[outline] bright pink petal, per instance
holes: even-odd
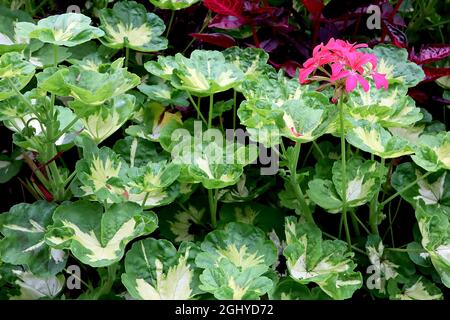
[[[362,76],[360,75],[356,75],[356,77],[366,93],[367,92],[369,91],[369,84],[367,80]]]
[[[313,67],[305,68],[301,68],[299,71],[299,81],[302,85],[303,84],[307,81],[308,76],[316,69],[315,66],[311,66]]]
[[[386,78],[385,74],[381,74],[376,72],[372,72],[372,77],[375,83],[377,89],[381,89],[383,86],[386,91],[388,88],[388,81]]]
[[[351,92],[352,91],[356,88],[357,84],[357,77],[355,75],[351,74],[346,78],[345,88],[347,92]]]

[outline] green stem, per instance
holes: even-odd
[[[431,174],[434,173],[430,171],[419,177],[409,184],[404,187],[404,188],[397,192],[381,203],[380,204],[380,208],[384,207],[387,203],[391,201],[398,196],[406,191],[410,188],[414,186],[419,181],[427,177]]]
[[[127,45],[125,48],[125,65],[126,69],[128,67],[129,59],[129,49]]]
[[[53,138],[53,142],[55,142],[62,136],[70,130],[70,129],[79,119],[78,115],[76,115],[74,119],[59,132],[57,136]]]
[[[364,251],[353,245],[350,247],[355,251],[367,256],[367,253]],[[332,235],[326,232],[322,231],[323,234],[328,237],[335,240],[340,240],[339,238]]]
[[[342,191],[342,212],[347,241],[350,247],[351,245],[351,240],[348,225],[347,217],[346,213],[347,199],[346,192],[347,194],[347,181],[346,160],[346,156],[345,133],[344,118],[343,101],[343,97],[341,97],[338,102],[339,108],[340,129],[341,147],[341,165],[342,187],[341,185]]]
[[[149,191],[148,193],[147,191],[142,202],[141,206],[144,207],[149,195]]]
[[[357,237],[360,237],[361,234],[358,222],[355,215],[354,210],[349,210],[352,223],[353,229],[354,230]]]
[[[315,224],[311,211],[307,203],[306,203],[304,194],[298,182],[297,177],[297,171],[298,161],[300,153],[301,147],[301,143],[296,143],[294,150],[294,158],[292,159],[288,157],[289,162],[290,178],[290,182],[292,187],[300,206],[301,213],[305,218],[309,222]]]
[[[319,153],[321,157],[321,158],[325,158],[325,156],[322,151],[318,144],[317,145],[316,141],[313,141],[313,145]]]
[[[237,129],[236,128],[236,124],[237,108],[237,92],[234,88],[233,90],[233,130]]]
[[[350,211],[353,218],[355,220],[359,223],[366,233],[368,234],[372,233],[370,231],[364,224],[357,216],[354,212],[355,211]]]
[[[379,209],[378,202],[380,190],[381,190],[381,186],[375,194],[370,203],[369,221],[371,230],[373,234],[379,234],[378,226],[379,222],[378,223]],[[381,157],[381,166],[384,167],[385,165],[385,159]]]
[[[175,14],[175,10],[171,10],[171,14],[169,22],[167,29],[166,36],[166,38],[168,38],[171,30],[172,25],[174,20]]]
[[[192,104],[196,110],[198,115],[202,120],[206,125],[207,123],[207,122],[200,110],[199,107],[194,101],[190,93],[188,92],[187,91],[188,95],[188,96]]]
[[[214,94],[210,95],[209,104],[208,122],[208,128],[209,130],[212,126],[213,107],[214,101],[213,95]]]
[[[10,78],[7,78],[8,83],[13,90],[19,97],[27,106],[40,121],[42,121],[41,120],[37,111],[28,99],[21,93],[13,82]]]
[[[215,195],[214,196],[213,191],[212,189],[208,189],[208,198],[210,210],[211,219],[211,223],[213,228],[216,228],[217,224],[217,199]]]

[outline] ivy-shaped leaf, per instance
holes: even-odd
[[[346,140],[354,146],[362,150],[376,155],[386,159],[389,158],[395,158],[414,153],[413,148],[409,142],[397,136],[393,135],[376,123],[371,123],[366,120],[359,120],[354,122],[354,126],[346,133]]]
[[[92,107],[84,104],[75,102],[70,104],[71,107],[80,118],[84,126],[82,134],[86,135],[98,144],[99,144],[119,129],[133,114],[135,105],[135,97],[128,94],[124,94],[115,97],[101,105]]]
[[[434,135],[430,134],[424,134],[419,137],[419,141],[416,150],[416,154],[412,156],[412,160],[418,165],[424,169],[428,171],[437,171],[441,169],[450,170],[450,132],[440,132]]]
[[[415,107],[415,103],[413,99],[407,95],[407,89],[404,85],[398,84],[391,84],[388,90],[376,90],[374,87],[366,93],[360,86],[349,94],[349,98],[345,105],[347,106],[346,111],[351,117],[358,120],[363,119],[373,123],[377,123],[384,127],[407,127],[421,120],[423,116],[419,108]]]
[[[432,263],[441,278],[442,282],[446,287],[450,288],[450,218],[449,210],[446,210],[445,207],[434,205],[425,205],[424,200],[419,200],[415,212],[422,238],[421,244],[429,254]]]
[[[17,278],[15,282],[20,288],[20,294],[16,296],[9,297],[10,300],[35,300],[44,298],[49,299],[53,299],[57,297],[64,287],[65,283],[65,279],[62,274],[46,276],[37,276],[30,272],[19,270],[13,270],[13,272]]]
[[[55,15],[39,20],[37,24],[26,22],[20,22],[16,23],[16,32],[19,36],[33,39],[37,39],[45,43],[50,43],[59,46],[73,47],[81,44],[93,39],[101,37],[105,34],[103,31],[95,27],[91,26],[91,19],[83,14],[75,13],[66,13],[59,15]]]
[[[95,106],[100,105],[112,98],[120,95],[126,92],[140,83],[140,78],[136,75],[127,71],[123,66],[124,58],[120,58],[109,65],[104,65],[101,71],[92,70],[88,70],[76,65],[66,68],[57,69],[53,68],[48,68],[41,73],[37,75],[39,88],[60,96],[71,96],[78,102],[86,105]]]
[[[30,39],[19,37],[16,33],[15,27],[15,23],[19,21],[29,22],[33,22],[33,20],[29,14],[23,11],[19,10],[10,10],[10,8],[4,6],[0,6],[0,55],[8,52],[15,51],[19,52],[25,49],[29,40]]]
[[[425,178],[421,177],[426,173],[411,162],[399,164],[393,174],[391,181],[392,186],[399,192],[407,185],[413,182],[417,179],[417,183],[400,194],[402,197],[414,206],[420,198],[427,205],[433,205],[435,204],[445,206],[450,210],[450,175],[447,175],[448,171],[442,170],[436,172]]]
[[[202,292],[198,288],[200,271],[195,265],[194,260],[200,250],[194,243],[183,242],[177,251],[171,242],[163,239],[159,240],[149,238],[134,243],[131,249],[127,252],[125,260],[125,268],[126,272],[122,275],[122,281],[128,291],[134,299],[149,300],[187,300]]]
[[[152,212],[144,212],[139,205],[129,202],[114,204],[104,211],[102,205],[98,203],[82,200],[72,203],[63,203],[56,209],[53,216],[54,226],[46,233],[46,242],[56,247],[69,248],[74,256],[83,263],[95,267],[102,267],[110,265],[120,260],[124,254],[126,244],[137,237],[150,234],[156,229],[158,221],[157,216]]]
[[[53,203],[49,203],[45,201],[38,201],[32,204],[18,204],[12,207],[9,212],[0,215],[0,232],[4,237],[0,242],[0,257],[2,261],[16,265],[23,265],[29,268],[31,272],[38,276],[43,276],[54,275],[59,272],[65,267],[67,256],[65,252],[61,250],[52,248],[47,245],[44,238],[45,233],[52,224],[52,214],[57,206]]]
[[[0,56],[0,101],[7,99],[16,95],[14,87],[18,90],[23,89],[29,82],[33,78],[35,71],[35,66],[28,61],[24,59],[22,55],[18,53],[14,52],[10,52],[4,54]]]
[[[425,75],[421,67],[414,63],[408,60],[408,53],[406,49],[401,48],[391,45],[379,45],[371,49],[361,49],[363,51],[376,55],[378,59],[377,72],[382,74],[386,74],[386,77],[390,84],[393,83],[401,83],[409,87],[413,87],[424,79]]]
[[[201,246],[202,252],[197,255],[195,262],[198,267],[205,269],[200,277],[201,284],[200,289],[214,294],[217,299],[231,299],[235,300],[248,299],[259,299],[259,297],[269,291],[273,286],[273,281],[264,276],[271,266],[277,259],[277,253],[275,245],[269,240],[267,240],[263,231],[251,225],[240,223],[230,223],[221,230],[216,230],[207,235]]]
[[[365,161],[361,158],[355,157],[347,160],[347,188],[345,195],[347,207],[355,207],[360,206],[372,199],[384,180],[384,170],[376,161]],[[332,181],[321,179],[314,179],[308,183],[309,189],[306,191],[310,199],[329,212],[334,213],[341,211],[343,204],[344,193],[342,189],[341,161],[336,161],[333,166],[332,171]]]
[[[227,49],[223,51],[226,61],[231,63],[240,69],[243,73],[246,80],[258,79],[258,77],[263,76],[267,73],[274,72],[274,68],[267,64],[269,56],[264,50],[250,47],[243,49],[236,46]]]
[[[415,280],[403,286],[402,290],[396,288],[395,294],[392,294],[390,298],[393,300],[443,300],[444,297],[440,289],[433,283],[427,279],[423,277],[417,277]]]
[[[287,246],[283,253],[287,260],[287,266],[291,277],[301,283],[314,282],[331,297],[338,300],[351,298],[354,292],[362,286],[362,277],[360,273],[353,270],[356,266],[352,259],[353,253],[349,251],[346,243],[339,240],[322,240],[322,233],[318,227],[312,224],[298,223],[294,217],[288,217],[286,221],[285,229]]]
[[[209,135],[207,130],[204,134],[210,137],[214,136],[214,142],[207,142],[208,138],[191,137],[189,133],[185,135],[177,138],[181,138],[181,140],[172,151],[173,162],[181,166],[181,173],[182,181],[188,183],[201,183],[206,189],[219,189],[236,184],[243,173],[243,168],[254,161],[257,156],[257,147],[253,144],[246,146],[236,143],[230,143],[226,142],[225,146],[221,145],[225,140],[221,134],[215,135],[215,132]]]
[[[166,49],[168,44],[167,38],[160,37],[165,29],[164,21],[152,13],[148,13],[145,6],[134,1],[124,1],[115,3],[112,9],[106,8],[99,11],[99,16],[101,23],[100,28],[105,32],[105,36],[101,40],[104,45],[116,49],[120,49],[126,47],[139,51],[148,52],[152,52]]]
[[[103,147],[99,149],[84,139],[83,151],[84,157],[76,163],[76,167],[77,177],[80,182],[80,186],[73,191],[78,197],[86,196],[101,202],[106,201],[110,203],[126,201],[127,196],[126,187],[128,164],[116,154],[109,147]]]
[[[238,85],[242,81],[244,76],[241,70],[234,65],[226,61],[223,53],[218,51],[194,50],[188,59],[179,53],[175,55],[176,67],[172,71],[171,83],[175,88],[189,92],[193,95],[202,97],[211,95],[220,92],[225,91]]]

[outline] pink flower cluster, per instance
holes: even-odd
[[[345,79],[345,88],[347,92],[353,91],[359,82],[366,92],[369,90],[369,83],[365,77],[366,73],[363,67],[368,63],[371,63],[370,75],[374,81],[377,89],[388,88],[388,82],[384,74],[376,73],[377,59],[375,55],[370,54],[357,51],[357,49],[367,47],[367,44],[352,44],[346,41],[340,40],[336,40],[332,38],[326,45],[321,44],[315,47],[313,51],[313,56],[306,61],[300,71],[299,76],[299,80],[302,84],[309,81],[308,76],[317,69],[319,69],[328,74],[328,77],[319,77],[320,80],[326,80],[333,83],[341,79]],[[331,75],[323,68],[328,65],[331,67]]]

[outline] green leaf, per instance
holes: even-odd
[[[130,185],[133,187],[137,188],[142,192],[151,192],[156,189],[163,189],[169,186],[175,182],[178,177],[180,173],[180,169],[179,165],[170,162],[164,161],[158,162],[148,162],[146,165],[139,168],[131,168],[128,171],[128,175],[131,180]]]
[[[354,292],[362,286],[362,277],[360,273],[354,271],[356,264],[352,261],[353,253],[349,251],[346,243],[339,240],[322,240],[322,233],[318,227],[312,224],[298,223],[295,217],[288,217],[285,224],[286,240],[287,245],[283,253],[287,260],[287,266],[291,277],[301,283],[305,284],[310,282],[314,282],[331,297],[338,300],[351,298]]]
[[[126,47],[139,51],[148,52],[152,52],[166,49],[168,44],[167,38],[160,37],[165,29],[164,22],[156,15],[152,13],[147,13],[145,6],[134,1],[116,2],[112,9],[105,8],[99,11],[99,16],[101,23],[100,28],[105,32],[105,36],[101,40],[104,45],[116,49],[120,49]]]
[[[354,122],[354,127],[349,130],[346,136],[347,141],[354,146],[362,150],[376,155],[386,159],[389,158],[396,158],[405,155],[411,154],[414,152],[411,144],[407,141],[397,136],[390,134],[386,129],[382,128],[379,124],[371,123],[366,120],[359,120]]]
[[[435,205],[426,205],[423,200],[419,200],[415,212],[418,222],[420,231],[422,235],[422,239],[421,243],[423,247],[428,253],[432,263],[436,270],[439,274],[443,283],[446,287],[450,288],[450,217],[449,210],[445,210],[444,207]]]
[[[62,274],[46,276],[46,277],[33,275],[33,273],[19,270],[13,270],[13,273],[17,276],[17,280],[15,282],[20,288],[20,295],[16,296],[11,296],[9,300],[35,300],[45,298],[49,299],[53,299],[57,297],[64,287],[65,283],[65,279]]]
[[[243,72],[231,63],[226,62],[224,55],[218,51],[194,50],[188,59],[179,53],[175,55],[176,66],[172,72],[171,83],[175,88],[189,92],[193,95],[202,97],[207,96],[230,89],[237,86],[243,79]]]
[[[59,15],[53,15],[38,21],[37,25],[27,22],[20,22],[16,23],[16,33],[22,37],[27,37],[31,39],[37,39],[45,43],[50,43],[59,46],[73,47],[93,39],[101,37],[105,34],[103,31],[95,27],[91,26],[91,19],[83,14],[73,13],[66,13]]]
[[[263,231],[251,225],[240,223],[230,223],[221,230],[216,230],[207,235],[201,246],[202,252],[197,255],[195,262],[198,267],[205,269],[200,277],[201,284],[200,289],[214,294],[217,299],[232,299],[236,300],[247,299],[257,299],[271,289],[273,285],[272,280],[263,276],[277,259],[277,252],[274,244],[269,240],[267,240]]]
[[[190,183],[196,183],[200,182],[206,189],[220,189],[237,183],[243,172],[244,167],[256,160],[257,154],[257,147],[253,144],[246,146],[236,143],[230,143],[227,141],[223,147],[225,139],[219,131],[205,131],[205,138],[193,137],[189,134],[179,137],[181,140],[172,151],[173,162],[180,165],[182,169],[183,182]],[[214,137],[214,142],[208,142],[210,138]]]
[[[130,167],[141,167],[146,165],[151,158],[153,162],[154,161],[169,160],[170,154],[166,153],[158,148],[157,144],[140,138],[130,137],[132,136],[126,136],[125,138],[117,141],[114,145],[113,150],[118,154],[128,163]]]
[[[231,63],[242,71],[246,80],[257,80],[259,76],[263,76],[267,73],[274,73],[274,68],[267,64],[269,57],[268,53],[261,49],[248,47],[243,49],[235,46],[235,47],[228,48],[223,51],[226,61]]]
[[[16,265],[24,265],[28,267],[31,272],[38,276],[43,276],[54,275],[59,272],[65,267],[67,256],[65,252],[61,250],[52,248],[46,244],[44,239],[45,233],[52,224],[52,214],[57,206],[53,203],[49,203],[45,201],[38,201],[32,204],[18,204],[12,207],[9,212],[0,215],[0,232],[4,237],[0,242],[0,256],[2,261]]]
[[[11,53],[6,53],[0,56],[0,101],[7,99],[16,95],[16,93],[10,83],[10,82],[19,90],[23,89],[29,82],[33,78],[35,71],[35,66],[23,58],[21,54],[14,52],[9,52]]]
[[[22,165],[20,150],[18,150],[9,156],[4,154],[0,154],[0,183],[5,183],[9,181],[15,176],[19,173]]]
[[[29,39],[25,39],[20,37],[16,34],[15,27],[15,22],[20,21],[32,22],[33,21],[30,15],[24,11],[18,10],[11,10],[4,6],[0,6],[0,55],[7,52],[16,51],[21,51],[25,49],[27,45]]]
[[[417,153],[412,156],[412,160],[418,165],[428,171],[437,171],[441,169],[450,170],[450,132],[440,132],[433,135],[429,134],[425,134],[419,137],[419,141],[415,151]]]
[[[426,173],[411,162],[399,164],[392,176],[391,183],[394,188],[399,192],[406,186],[418,179],[417,183],[400,194],[402,197],[414,206],[420,198],[422,199],[426,205],[432,205],[436,204],[444,206],[450,210],[450,177],[445,170],[440,170],[424,178],[420,178]]]
[[[157,61],[149,61],[144,64],[145,69],[150,73],[161,78],[165,80],[170,80],[172,76],[174,69],[178,67],[178,63],[177,62],[173,56],[163,56],[159,55]]]
[[[188,106],[189,104],[188,99],[187,101],[188,96],[186,92],[176,89],[169,85],[165,83],[160,83],[155,85],[150,85],[142,84],[138,86],[138,89],[148,97],[150,101],[155,101],[160,103],[164,106],[172,105],[181,106]]]
[[[201,0],[150,0],[151,3],[156,7],[161,9],[176,10],[187,8],[200,1]]]
[[[417,277],[417,279],[404,286],[401,292],[391,297],[391,299],[396,300],[443,300],[444,297],[440,289],[434,284],[430,281],[423,277]]]
[[[127,196],[126,187],[127,180],[126,175],[129,166],[116,154],[109,147],[103,147],[99,150],[96,146],[87,143],[88,140],[84,140],[83,152],[84,156],[76,164],[77,177],[81,184],[78,191],[73,190],[77,196],[88,196],[100,202],[106,201],[109,203],[125,201]]]
[[[127,253],[125,260],[125,268],[126,272],[122,275],[122,281],[126,288],[133,298],[143,300],[186,300],[191,298],[201,292],[198,288],[200,271],[195,265],[194,260],[200,250],[195,244],[187,242],[183,242],[177,251],[171,242],[163,239],[159,240],[150,238],[134,243],[132,247]]]
[[[268,147],[279,143],[280,136],[284,136],[297,142],[303,143],[312,141],[326,133],[330,124],[334,120],[336,113],[336,108],[330,103],[328,98],[324,94],[317,92],[306,92],[299,84],[295,84],[281,76],[276,80],[267,76],[257,80],[243,82],[243,92],[247,100],[241,103],[238,114],[242,124],[246,126],[253,140],[257,141]]]
[[[408,61],[408,53],[406,49],[401,48],[391,45],[379,45],[371,49],[363,49],[363,51],[376,55],[378,59],[377,72],[385,74],[389,84],[394,83],[401,83],[409,87],[413,87],[424,79],[425,75],[421,67],[412,62]]]
[[[423,116],[419,108],[415,107],[415,103],[413,99],[407,95],[407,87],[401,84],[391,84],[388,90],[379,90],[373,89],[366,92],[360,86],[350,93],[349,98],[345,105],[347,106],[346,111],[351,117],[357,120],[363,119],[373,123],[377,123],[384,127],[407,127],[421,120]]]
[[[329,296],[324,293],[323,291],[316,287],[311,290],[305,285],[300,283],[296,281],[291,278],[283,278],[277,285],[274,291],[270,296],[270,300],[330,300]]]
[[[80,66],[74,65],[68,68],[63,68],[59,69],[49,68],[37,75],[38,81],[38,86],[42,89],[60,96],[71,96],[79,103],[94,106],[100,105],[112,98],[120,95],[126,92],[140,83],[140,78],[136,75],[127,71],[123,66],[124,58],[120,58],[109,65],[104,65],[101,71],[91,70],[86,70]]]
[[[95,267],[102,267],[110,265],[120,260],[124,254],[126,244],[137,237],[149,234],[155,230],[158,222],[157,216],[152,212],[144,212],[140,206],[134,203],[129,202],[118,204],[114,204],[104,211],[101,204],[81,200],[73,203],[63,203],[56,209],[53,216],[54,224],[52,228],[46,233],[46,242],[53,246],[69,248],[74,256],[83,263]]]
[[[160,220],[160,231],[164,238],[170,239],[172,242],[179,243],[185,241],[202,241],[208,227],[206,226],[209,221],[209,217],[203,204],[208,199],[200,198],[182,206],[175,204],[164,208],[160,211],[158,216]]]
[[[347,188],[345,195],[347,207],[355,207],[360,206],[371,200],[383,182],[385,176],[383,168],[378,162],[372,161],[365,161],[361,158],[357,157],[353,157],[347,161]],[[306,191],[310,199],[329,212],[336,213],[342,210],[344,194],[342,187],[341,161],[336,161],[333,166],[332,171],[332,180],[314,179],[308,183],[309,189]]]
[[[41,48],[37,50],[32,52],[29,61],[39,68],[43,68],[47,67],[54,66],[56,59],[58,64],[64,61],[69,58],[71,54],[67,48],[63,47],[57,47],[56,52],[56,58],[55,56],[55,47],[50,44],[44,44]]]
[[[136,100],[134,96],[127,94],[123,94],[115,97],[101,105],[94,107],[77,102],[70,103],[70,106],[80,118],[84,126],[82,133],[86,135],[98,144],[99,144],[119,129],[133,114]]]
[[[172,132],[177,128],[182,127],[181,112],[172,113],[167,110],[161,104],[153,102],[143,106],[143,115],[142,123],[138,125],[132,125],[125,130],[128,135],[141,138],[148,140],[161,142],[163,147],[165,146],[161,140],[166,134],[168,136],[169,140]]]

